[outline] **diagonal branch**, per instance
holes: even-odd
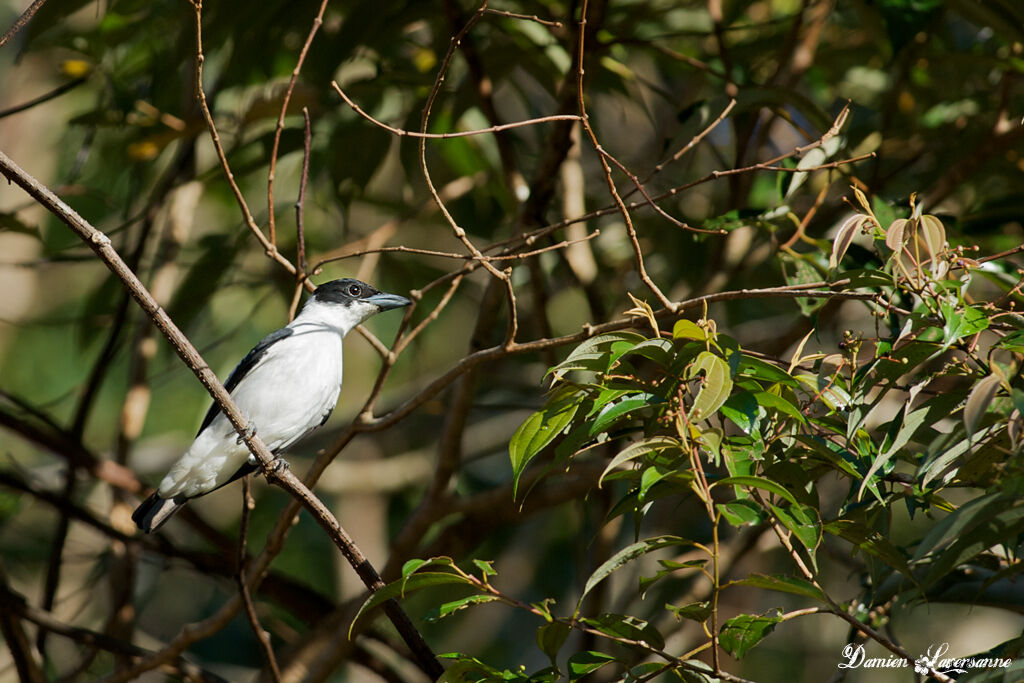
[[[0,151],[0,173],[20,187],[74,231],[120,280],[212,396],[250,451],[256,458],[268,480],[286,490],[305,506],[338,547],[368,588],[374,591],[384,586],[383,581],[330,511],[306,486],[269,451],[264,443],[249,427],[249,422],[197,350],[175,324],[113,247],[109,238],[86,221],[51,191],[29,175]],[[397,602],[390,601],[385,606],[385,611],[427,672],[436,679],[443,671],[430,649]]]

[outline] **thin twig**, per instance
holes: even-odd
[[[194,11],[196,41],[195,94],[211,137],[220,164],[241,212],[246,225],[260,243],[267,256],[282,266],[291,275],[296,275],[298,268],[277,251],[276,247],[264,234],[257,224],[237,183],[229,164],[208,104],[203,85],[203,67],[205,60],[202,37],[202,0],[191,0]],[[307,282],[307,290],[312,291],[313,285]]]
[[[347,95],[336,82],[332,80],[331,85],[348,106],[359,115],[376,126],[388,131],[397,136],[419,139],[450,139],[497,133],[507,130],[556,121],[574,121],[579,120],[580,116],[572,114],[559,114],[551,115],[496,125],[486,128],[446,133],[428,133],[424,131],[411,131],[391,126],[375,118],[364,110]]]
[[[297,200],[295,205],[296,215],[297,245],[297,263],[300,281],[306,271],[306,251],[304,229],[304,202],[308,178],[311,147],[311,123],[308,108],[303,106],[302,112],[304,119],[303,154],[301,177]]]
[[[634,261],[637,273],[641,280],[655,296],[663,307],[668,308],[673,305],[670,300],[653,281],[647,272],[638,236],[628,208],[617,190],[607,158],[590,123],[585,104],[584,89],[584,61],[587,14],[589,0],[583,0],[580,11],[577,63],[577,103],[583,129],[598,155],[609,192],[619,213],[623,218],[634,254]],[[644,193],[651,205],[655,205],[653,200]]]
[[[269,163],[267,199],[268,203],[268,221],[270,241],[276,248],[275,210],[273,190],[278,152],[288,106],[295,86],[308,52],[316,34],[322,24],[328,0],[322,0],[317,13],[292,72],[282,103],[275,130]],[[304,115],[308,123],[308,113],[304,109]],[[300,272],[303,266],[299,263]]]
[[[0,39],[0,47],[2,47],[14,37],[34,16],[47,0],[35,0],[18,18],[12,26]]]
[[[236,560],[236,577],[244,609],[251,627],[255,635],[271,673],[272,678],[275,683],[281,683],[281,672],[274,653],[269,633],[262,628],[254,606],[246,577],[247,563],[247,538],[248,526],[251,512],[256,505],[251,493],[251,476],[244,476],[242,480],[242,511],[240,521]]]
[[[484,12],[486,13],[508,18],[518,19],[531,21],[553,28],[563,28],[562,22],[542,19],[535,15],[529,15],[511,12],[509,11],[485,8]]]
[[[0,111],[0,119],[2,119],[29,109],[58,97],[68,92],[82,84],[88,80],[88,75],[82,76],[63,84],[44,94],[23,103],[4,110]]]

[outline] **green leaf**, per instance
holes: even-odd
[[[758,403],[754,394],[748,391],[739,391],[730,396],[719,409],[722,414],[748,435],[756,434],[759,414]]]
[[[552,397],[544,408],[530,416],[516,431],[510,439],[509,451],[513,472],[513,497],[517,495],[519,477],[533,458],[556,438],[571,421],[581,404],[583,397],[573,389],[568,387]]]
[[[588,432],[591,436],[595,436],[605,431],[623,417],[635,411],[665,402],[662,397],[649,393],[643,393],[629,398],[624,398],[616,403],[610,404],[603,409],[590,424]]]
[[[904,418],[902,412],[897,415],[901,423],[899,430],[889,446],[874,459],[859,488],[857,496],[857,500],[861,499],[865,490],[875,473],[882,469],[908,442],[926,420],[929,414],[929,410],[926,406],[908,413]]]
[[[724,485],[730,485],[740,487],[744,486],[766,490],[779,496],[793,504],[797,504],[796,498],[785,488],[777,483],[759,476],[749,475],[741,475],[724,478],[710,484],[711,488]]]
[[[681,570],[696,569],[700,569],[706,565],[708,561],[707,559],[695,560],[691,560],[680,562],[669,560],[661,559],[657,561],[664,568],[657,572],[656,576],[650,577],[641,576],[639,580],[639,586],[641,598],[645,597],[646,593],[653,584],[659,581],[664,577],[669,576]]]
[[[623,638],[643,642],[656,649],[662,649],[665,645],[663,636],[649,622],[633,616],[609,613],[605,613],[595,617],[589,617],[581,619],[582,622],[601,633],[616,638]]]
[[[429,572],[415,573],[406,578],[395,581],[372,593],[359,609],[352,621],[349,631],[349,637],[351,638],[353,628],[363,614],[382,604],[390,599],[404,597],[408,594],[432,586],[457,584],[464,585],[472,585],[467,579],[453,573]]]
[[[794,387],[799,385],[797,380],[785,370],[747,354],[742,354],[739,361],[738,370],[738,375],[770,383],[776,383]]]
[[[942,349],[946,349],[958,340],[966,336],[972,335],[985,329],[989,326],[989,320],[982,310],[967,305],[961,314],[952,304],[942,303],[940,307],[945,323],[943,329],[943,342]]]
[[[815,552],[822,539],[821,524],[816,510],[810,506],[799,504],[793,504],[787,507],[770,506],[775,515],[807,549],[812,561],[816,563]]]
[[[632,444],[618,453],[608,464],[598,481],[599,489],[606,476],[612,471],[625,463],[649,453],[669,449],[682,450],[682,446],[678,439],[665,436],[655,436],[643,441]]]
[[[823,603],[827,602],[825,597],[821,590],[805,579],[777,574],[767,575],[756,573],[743,579],[730,582],[729,586],[737,585],[748,586],[762,589],[788,593],[810,598]]]
[[[477,559],[473,559],[472,562],[481,572],[481,576],[496,576],[497,572],[493,567],[493,561],[488,561]]]
[[[889,566],[899,571],[913,581],[914,577],[905,557],[900,548],[896,546],[878,532],[852,520],[840,519],[822,524],[823,531],[840,537],[849,542],[864,552],[883,561]]]
[[[769,408],[794,418],[801,423],[806,423],[806,419],[797,407],[787,400],[775,394],[765,391],[761,391],[754,394],[757,404],[765,408]]]
[[[934,584],[945,577],[955,568],[970,561],[992,546],[1016,544],[1020,534],[1024,532],[1024,505],[1016,504],[1007,508],[1003,507],[990,517],[976,520],[969,533],[958,537],[947,549],[937,555],[921,583],[926,588]]]
[[[696,621],[702,623],[710,617],[712,610],[709,600],[700,602],[695,602],[680,606],[675,606],[667,603],[664,607],[675,615],[677,619],[686,619]]]
[[[626,356],[633,355],[638,355],[647,358],[664,367],[666,367],[671,364],[673,356],[673,343],[666,339],[656,338],[658,339],[648,339],[633,346],[617,358],[620,360]]]
[[[573,654],[568,660],[569,678],[570,681],[576,680],[595,671],[610,662],[617,661],[615,657],[601,652],[593,651],[585,651]]]
[[[668,535],[649,538],[632,544],[619,551],[596,569],[587,580],[583,593],[580,597],[580,601],[597,585],[611,574],[635,559],[649,553],[666,547],[693,546],[693,543],[681,537]]]
[[[457,611],[474,604],[480,604],[495,601],[499,599],[496,595],[472,595],[461,599],[444,603],[438,607],[430,609],[424,618],[428,622],[436,622],[452,614]]]
[[[708,338],[708,332],[689,319],[681,319],[676,321],[673,327],[673,339],[689,339],[701,341],[706,341]]]
[[[700,353],[695,362],[690,368],[687,374],[688,378],[696,377],[698,373],[704,372],[703,384],[690,410],[689,415],[690,420],[696,423],[711,417],[725,402],[731,392],[733,384],[728,365],[721,357],[706,351]]]
[[[455,562],[449,557],[442,556],[432,558],[425,560],[416,558],[406,561],[403,565],[401,573],[402,579],[406,579],[416,572],[428,566],[452,566]]]
[[[586,340],[576,347],[564,361],[548,370],[548,374],[554,373],[558,375],[569,370],[582,369],[598,372],[607,372],[611,363],[611,345],[617,342],[626,342],[634,346],[648,339],[644,336],[634,332],[623,331],[599,335]]]
[[[753,501],[749,499],[739,499],[725,503],[715,505],[725,519],[734,526],[754,525],[763,522],[765,514],[763,510]]]
[[[558,621],[545,624],[538,628],[536,635],[536,641],[539,649],[547,655],[552,665],[557,667],[556,659],[558,654],[568,637],[571,631],[571,627],[566,623]]]
[[[719,643],[724,650],[737,659],[741,659],[748,651],[774,630],[776,624],[782,621],[780,617],[781,610],[775,609],[761,615],[741,614],[725,622],[719,632]]]

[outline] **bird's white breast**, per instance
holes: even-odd
[[[271,451],[283,450],[319,426],[337,402],[343,377],[342,334],[337,328],[320,324],[299,324],[295,321],[291,335],[271,345],[257,364],[238,384],[232,392],[232,397],[243,413],[252,421],[259,436]],[[195,496],[209,491],[226,482],[247,460],[249,451],[221,412],[196,439],[192,445],[161,482],[158,492],[164,498],[178,495]]]

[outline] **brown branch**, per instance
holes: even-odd
[[[47,0],[34,0],[30,6],[21,14],[9,30],[0,37],[0,47],[2,47],[12,39],[34,16]]]
[[[0,151],[0,173],[18,185],[75,232],[119,279],[172,345],[176,352],[204,385],[258,462],[269,481],[283,488],[306,507],[338,547],[370,590],[376,590],[384,585],[377,573],[323,503],[268,450],[266,446],[250,427],[249,422],[195,348],[154,299],[135,274],[126,265],[106,235],[94,228],[48,189],[26,173]],[[425,670],[435,679],[444,671],[398,603],[391,600],[384,609],[409,646],[416,654]]]

